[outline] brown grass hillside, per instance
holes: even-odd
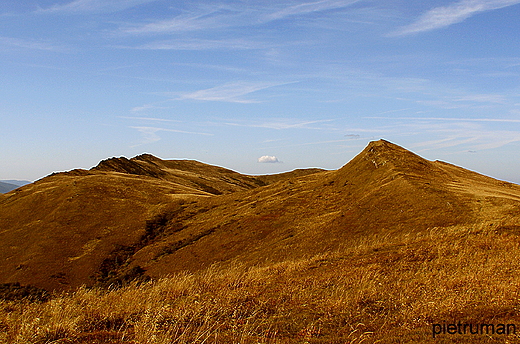
[[[151,277],[161,277],[165,272],[194,271],[217,262],[238,261],[254,264],[267,261],[278,262],[287,259],[296,259],[337,249],[363,237],[374,234],[385,236],[413,233],[459,225],[479,225],[487,221],[504,226],[517,226],[520,186],[501,182],[444,163],[427,161],[395,145],[382,141],[371,144],[360,154],[340,170],[323,172],[275,183],[268,186],[222,196],[218,198],[206,198],[184,205],[178,216],[172,217],[160,230],[166,234],[136,253],[128,262],[129,266],[141,266]]]
[[[20,283],[50,290],[72,290],[82,285],[93,285],[109,282],[113,279],[112,269],[122,264],[138,250],[147,245],[158,234],[153,232],[155,215],[164,213],[164,208],[183,208],[185,203],[266,185],[267,182],[226,169],[188,160],[167,161],[145,154],[131,159],[121,158],[107,159],[89,171],[79,170],[54,174],[0,197],[0,283]],[[180,217],[189,217],[193,214],[183,213]],[[135,270],[129,278],[135,277]],[[300,174],[315,172],[310,170]]]
[[[115,290],[85,289],[55,297],[43,303],[12,301],[0,302],[0,341],[7,343],[254,343],[506,343],[517,343],[520,335],[479,335],[461,334],[432,336],[432,325],[437,323],[496,324],[519,324],[519,291],[518,234],[498,231],[496,226],[465,227],[456,226],[412,235],[408,234],[387,236],[371,235],[352,243],[346,248],[309,257],[249,267],[237,264],[226,268],[216,265],[193,274],[181,273],[156,281]]]
[[[428,161],[392,143],[382,140],[373,142],[341,169],[334,171],[310,170],[272,176],[244,176],[235,172],[191,161],[165,161],[149,155],[105,160],[88,172],[79,170],[53,175],[0,198],[0,267],[4,300],[0,302],[0,342],[13,343],[513,343],[520,341],[520,280],[517,276],[520,247],[520,188],[441,161]],[[516,334],[431,334],[434,324],[516,324]],[[28,285],[55,291],[47,296],[39,289],[23,288]]]

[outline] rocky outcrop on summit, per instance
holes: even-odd
[[[91,171],[96,171],[115,172],[131,174],[151,177],[158,178],[165,176],[165,174],[158,165],[150,161],[135,158],[129,159],[125,157],[121,157],[117,158],[112,158],[101,161],[97,166],[91,169]]]
[[[143,154],[130,159],[123,157],[104,160],[90,170],[96,172],[112,172],[136,175],[150,177],[172,182],[204,192],[213,195],[217,195],[244,190],[266,185],[264,182],[252,176],[248,176],[223,168],[206,164],[192,160],[163,160],[149,154]]]

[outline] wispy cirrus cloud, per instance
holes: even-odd
[[[378,119],[401,120],[410,120],[433,121],[439,121],[472,122],[493,122],[514,123],[520,123],[520,119],[514,119],[492,118],[460,118],[438,117],[391,117],[375,116],[366,117],[364,118],[373,119]]]
[[[335,140],[325,140],[309,142],[291,144],[276,146],[264,147],[268,149],[294,147],[313,146],[317,145],[338,144],[348,144],[352,143],[353,139],[339,139]],[[376,133],[376,134],[384,132],[383,130],[379,130],[375,129],[377,130],[368,130],[372,133]],[[381,133],[377,137],[382,138]],[[372,140],[376,138],[376,136],[372,136]],[[366,140],[366,138],[359,138],[362,140]]]
[[[238,81],[240,82],[233,82],[211,88],[184,94],[179,97],[178,100],[191,100],[212,101],[216,101],[238,103],[257,103],[261,101],[250,99],[245,99],[241,97],[255,92],[273,87],[289,84],[290,83],[250,82]]]
[[[164,122],[178,122],[176,123],[182,122],[177,120],[159,118],[147,117],[143,117],[125,116],[117,116],[120,118],[135,120],[147,121]]]
[[[520,120],[507,118],[469,118],[447,117],[371,117],[369,118],[382,120],[386,119],[395,124],[385,127],[388,133],[392,136],[412,136],[421,135],[415,143],[410,145],[410,148],[418,149],[417,152],[423,152],[438,149],[448,150],[454,153],[485,150],[499,148],[511,143],[520,142],[520,130],[515,130],[515,126],[519,126]],[[451,150],[458,147],[459,151]],[[425,137],[430,138],[425,141]]]
[[[502,111],[507,111],[506,108],[513,106],[516,96],[513,94],[475,94],[467,93],[455,90],[451,90],[451,93],[456,93],[454,94],[438,94],[436,99],[417,99],[415,103],[422,105],[432,106],[444,109],[457,109],[470,108],[475,109],[492,108],[497,109],[502,108]],[[455,94],[459,93],[459,95]]]
[[[264,20],[269,21],[282,19],[286,17],[298,15],[302,15],[317,12],[325,11],[349,6],[360,1],[361,0],[323,0],[321,1],[304,3],[291,6],[285,8],[269,14],[265,15]]]
[[[455,147],[459,147],[464,151],[471,151],[473,152],[483,150],[494,149],[499,148],[511,143],[520,142],[520,132],[516,131],[502,130],[491,130],[484,128],[475,129],[459,128],[455,128],[445,128],[442,139],[422,142],[414,144],[413,147],[424,147],[419,151],[426,151],[436,149],[442,149]],[[437,132],[441,132],[439,129]]]
[[[285,120],[279,119],[281,120],[273,120],[254,123],[227,122],[226,121],[225,125],[244,127],[262,128],[279,130],[290,129],[324,129],[323,127],[315,126],[315,124],[324,123],[333,121],[332,119],[320,120],[305,121],[297,120],[291,120],[287,119]]]
[[[401,36],[420,33],[446,27],[463,21],[481,12],[489,11],[515,5],[520,3],[520,0],[461,0],[447,6],[437,7],[432,9],[420,16],[418,20],[411,24],[403,27],[400,29],[390,34],[390,36]]]
[[[64,4],[55,5],[48,8],[41,8],[37,10],[37,13],[42,14],[61,14],[59,13],[68,14],[93,13],[109,13],[116,12],[140,5],[156,1],[158,0],[109,0],[111,1],[103,0],[75,0]]]
[[[157,127],[143,126],[130,126],[130,128],[138,130],[142,136],[142,141],[138,144],[130,147],[136,147],[142,145],[152,143],[161,140],[161,137],[156,133],[161,132],[172,132],[186,134],[205,135],[210,136],[213,134],[208,133],[179,130],[166,128]]]
[[[162,101],[160,102],[156,102],[148,104],[145,104],[141,106],[133,107],[131,110],[131,112],[135,113],[144,112],[142,111],[156,110],[161,109],[159,110],[165,109],[169,109],[169,107],[164,106],[160,106],[157,104],[162,104],[168,101]]]
[[[124,28],[121,29],[121,32],[127,34],[139,35],[150,34],[166,34],[212,29],[225,26],[229,26],[232,21],[231,18],[232,15],[223,13],[217,8],[215,9],[208,9],[204,11],[200,11],[193,13],[182,14],[170,19],[162,20],[141,25],[136,25]]]
[[[507,102],[507,98],[505,95],[497,94],[472,94],[474,95],[470,95],[462,96],[458,98],[454,98],[453,101],[460,102],[467,102],[486,103],[490,103],[503,104]]]
[[[35,50],[42,50],[60,52],[66,52],[71,50],[63,46],[54,44],[49,42],[32,40],[15,38],[7,37],[0,37],[0,46],[2,45],[10,47],[21,48]]]
[[[299,16],[347,7],[363,0],[320,0],[322,1],[308,2],[281,6],[275,3],[269,4],[242,3],[238,2],[224,4],[220,3],[202,6],[195,6],[185,13],[176,16],[170,19],[164,19],[152,22],[124,27],[120,29],[121,33],[136,35],[167,34],[237,27],[248,27],[263,24],[293,16]]]
[[[238,39],[209,40],[211,39],[179,39],[160,41],[150,43],[135,47],[132,49],[151,50],[215,50],[219,49],[228,50],[241,50],[264,49],[272,48],[276,46],[275,44],[237,38]]]
[[[0,46],[4,46],[14,48],[18,48],[34,50],[51,51],[59,53],[68,53],[74,50],[71,48],[60,44],[56,44],[48,41],[40,40],[22,39],[18,38],[6,37],[0,37]],[[39,67],[44,67],[43,65]],[[36,66],[35,64],[32,65]]]

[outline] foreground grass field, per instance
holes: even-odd
[[[55,295],[45,302],[15,301],[0,301],[0,343],[148,343],[426,343],[514,343],[520,341],[520,260],[520,233],[516,226],[502,227],[489,223],[471,227],[433,228],[426,232],[392,234],[367,237],[357,242],[349,243],[337,251],[297,260],[247,267],[237,264],[230,266],[214,266],[195,274],[180,274],[156,281],[129,285],[118,290],[80,289],[72,293]],[[432,325],[449,323],[485,324],[516,324],[516,333],[438,334],[433,338]]]

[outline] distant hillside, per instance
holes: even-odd
[[[19,187],[18,185],[13,184],[5,182],[0,181],[0,193],[6,193]]]
[[[19,186],[23,186],[31,183],[30,181],[26,180],[0,180],[0,182],[2,182],[12,184]]]
[[[0,183],[0,193],[6,193],[13,190],[17,188],[31,183],[30,181],[18,180],[1,180]]]

